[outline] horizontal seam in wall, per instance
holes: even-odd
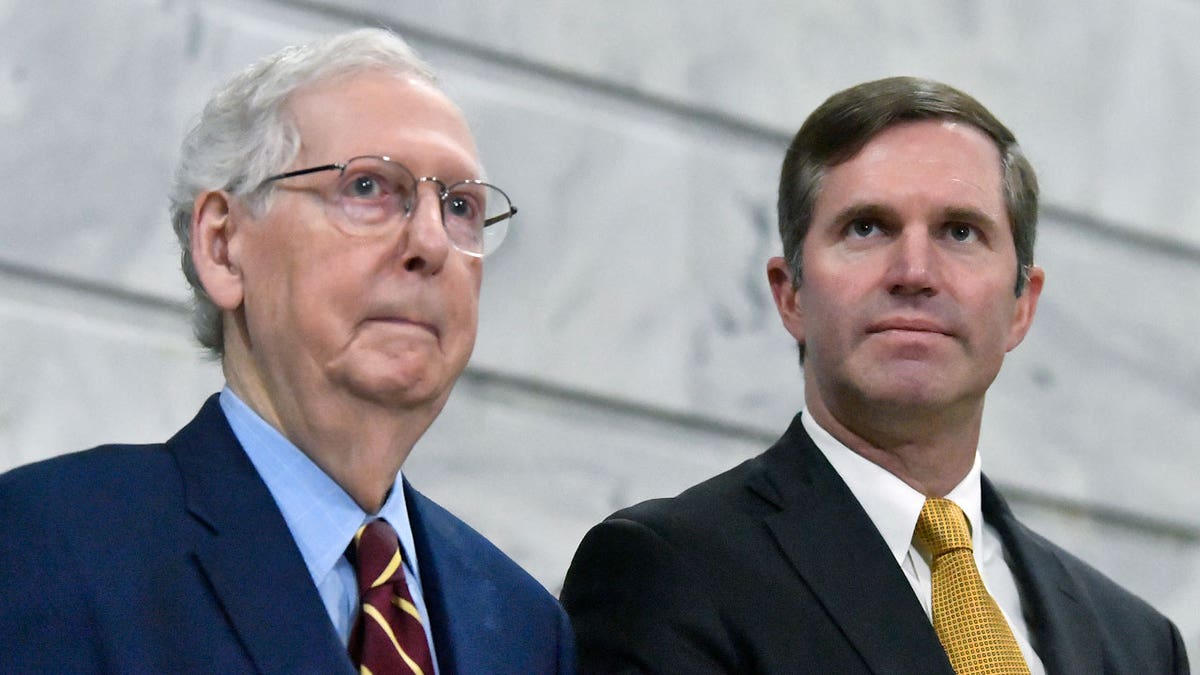
[[[90,279],[38,268],[28,264],[0,259],[0,279],[23,282],[54,290],[73,292],[83,296],[114,303],[130,305],[175,316],[187,316],[190,312],[190,307],[188,302],[169,299],[151,292],[132,290],[113,283]]]
[[[1174,539],[1187,544],[1200,544],[1200,527],[1186,523],[1161,517],[1144,515],[1102,504],[1042,493],[1028,488],[1019,487],[1001,482],[999,486],[1002,493],[1011,501],[1027,504],[1063,513],[1083,516],[1091,520],[1129,530]]]
[[[778,432],[707,416],[560,385],[536,378],[508,373],[477,365],[469,365],[463,376],[464,381],[480,386],[511,390],[555,404],[589,408],[658,425],[665,425],[722,438],[761,445],[765,449],[778,438]],[[1061,512],[1082,514],[1096,521],[1119,527],[1172,538],[1189,543],[1200,543],[1200,527],[1157,517],[1147,516],[1100,504],[1051,495],[1004,484],[1004,492],[1014,500],[1052,509]],[[117,286],[45,271],[31,266],[0,259],[0,277],[78,293],[110,302],[125,303],[175,316],[188,316],[189,303],[170,300],[151,294],[132,291]]]
[[[413,42],[421,42],[465,56],[478,62],[502,66],[571,87],[581,89],[686,121],[690,125],[705,126],[722,133],[739,136],[750,142],[770,144],[784,149],[789,143],[795,131],[783,131],[724,112],[654,94],[596,76],[573,72],[507,52],[431,31],[420,26],[400,22],[378,13],[341,7],[318,0],[263,0],[317,13],[333,20],[364,25],[377,25],[391,29]],[[1200,245],[1145,231],[1132,225],[1095,216],[1063,205],[1042,202],[1040,212],[1073,226],[1175,257],[1200,263]]]
[[[698,432],[735,441],[761,445],[764,450],[778,439],[781,432],[722,420],[696,413],[687,413],[661,406],[583,391],[531,377],[507,373],[484,367],[472,366],[463,375],[464,379],[478,385],[508,390],[559,406],[578,406],[654,424],[671,426],[694,433]],[[1190,544],[1200,543],[1200,526],[1156,516],[1145,515],[1103,504],[1044,493],[1000,482],[1001,491],[1012,501],[1050,509],[1057,512],[1080,515],[1102,524],[1173,539]]]

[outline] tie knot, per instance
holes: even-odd
[[[959,549],[972,550],[972,540],[966,517],[962,510],[952,501],[939,498],[927,498],[917,522],[916,536],[929,550],[934,559],[952,550]]]
[[[402,559],[397,533],[386,520],[376,519],[364,525],[356,532],[354,540],[356,574],[360,592],[365,594],[367,590],[378,587],[393,580],[401,570]]]

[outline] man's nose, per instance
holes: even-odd
[[[418,186],[416,203],[411,213],[402,225],[402,232],[398,244],[405,269],[410,271],[432,274],[441,268],[450,252],[452,246],[442,220],[442,204],[440,186],[436,183],[430,182]]]
[[[887,283],[890,292],[899,295],[935,295],[938,290],[938,276],[940,272],[936,252],[936,244],[925,227],[905,227],[893,244],[889,264]]]

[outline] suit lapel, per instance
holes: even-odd
[[[461,635],[462,628],[451,621],[450,607],[454,606],[455,596],[453,585],[454,575],[434,543],[436,536],[430,529],[436,527],[436,520],[430,512],[428,500],[413,488],[405,478],[403,484],[420,572],[422,591],[429,617],[431,631],[439,670],[444,675],[471,671],[462,661],[471,659],[469,654],[460,655],[460,648],[472,643]]]
[[[1019,522],[991,483],[984,476],[982,484],[982,495],[985,518],[1000,534],[1011,568],[1017,581],[1028,626],[1033,638],[1034,646],[1048,673],[1083,674],[1103,672],[1101,650],[1095,649],[1094,642],[1101,631],[1091,608],[1050,544]]]
[[[456,525],[444,510],[416,490],[405,479],[404,488],[420,569],[422,590],[427,608],[440,672],[444,675],[460,673],[495,672],[498,648],[494,630],[505,622],[504,601],[493,586],[485,582],[486,575],[474,566],[475,556],[462,548],[463,544]],[[470,612],[461,612],[468,607]]]
[[[193,421],[166,444],[180,466],[189,512],[205,527],[195,543],[194,556],[228,616],[235,633],[261,673],[354,672],[286,524],[268,490],[240,446],[213,395]]]
[[[878,673],[953,673],[932,626],[883,539],[857,500],[805,432],[798,415],[780,441],[763,456],[763,470],[750,481],[750,489],[778,506],[780,510],[764,520],[789,561],[872,671]]]

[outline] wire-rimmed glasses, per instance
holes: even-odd
[[[505,238],[511,219],[517,212],[505,192],[493,185],[479,180],[464,180],[448,185],[436,176],[417,177],[403,165],[385,156],[358,156],[341,163],[329,164],[291,171],[268,177],[261,185],[288,178],[325,171],[339,171],[339,178],[332,194],[325,195],[326,207],[336,207],[339,212],[330,215],[340,230],[351,236],[377,236],[390,231],[388,226],[411,217],[416,208],[419,183],[429,182],[437,184],[443,226],[452,245],[461,252],[474,257],[483,257],[496,250]]]

